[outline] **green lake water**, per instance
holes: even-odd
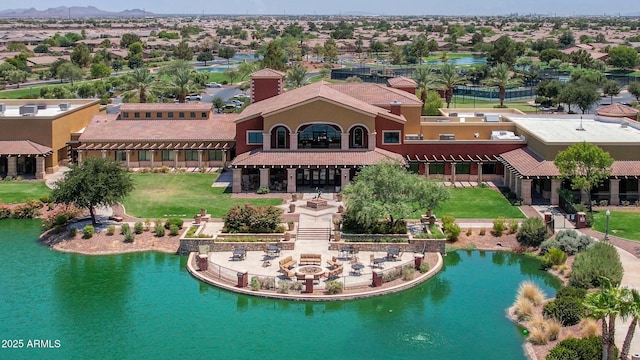
[[[561,283],[540,270],[538,262],[513,254],[472,251],[461,251],[448,254],[444,271],[423,285],[398,294],[348,302],[305,303],[269,300],[237,295],[199,283],[185,271],[186,257],[157,253],[144,253],[96,257],[58,253],[38,244],[39,221],[2,220],[0,228],[0,339],[24,340],[23,349],[0,348],[0,359],[273,359],[281,358],[325,359],[524,359],[522,331],[505,318],[505,310],[513,301],[519,282],[530,278],[552,296]],[[50,348],[27,348],[29,340],[50,340]]]

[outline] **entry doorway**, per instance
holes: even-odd
[[[300,186],[317,187],[322,188],[326,186],[329,186],[333,188],[333,186],[340,185],[340,171],[335,169],[298,169],[296,172],[296,184],[299,188]]]

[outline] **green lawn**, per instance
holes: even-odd
[[[31,95],[38,95],[39,97],[40,92],[40,88],[44,86],[29,86],[24,84],[18,89],[6,90],[0,92],[0,99],[21,99],[27,97]],[[49,85],[52,86],[57,86],[55,85]]]
[[[640,212],[628,211],[611,211],[609,222],[609,234],[612,235],[631,240],[640,240],[640,228],[637,223],[640,219]],[[606,224],[606,216],[605,211],[594,211],[594,223],[593,228],[603,233],[605,232]]]
[[[467,96],[464,97],[455,95],[450,105],[453,108],[492,108],[497,105],[499,105],[499,99],[494,99],[490,100],[479,98],[475,98]],[[530,105],[525,101],[521,100],[507,101],[505,99],[504,105],[510,108],[514,108],[524,112],[535,112],[536,108]]]
[[[517,207],[510,204],[499,191],[486,188],[450,188],[451,198],[434,211],[439,219],[444,215],[449,215],[453,216],[457,219],[495,219],[500,217],[504,217],[510,219],[525,217]]]
[[[203,207],[213,218],[221,218],[233,205],[249,203],[262,206],[271,205],[278,205],[282,203],[282,199],[262,198],[257,194],[255,199],[231,199],[230,189],[210,187],[217,175],[196,173],[198,174],[132,174],[136,188],[123,202],[127,213],[133,216],[141,218],[165,218],[173,216],[187,218],[191,218]]]
[[[21,203],[31,199],[37,199],[50,194],[50,189],[47,188],[44,181],[14,181],[8,182],[0,182],[0,203],[8,204]]]

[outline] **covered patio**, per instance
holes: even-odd
[[[46,158],[53,154],[53,149],[49,147],[27,140],[18,140],[16,141],[0,141],[0,178],[8,176],[16,177],[17,176],[34,176],[38,179],[44,179],[46,171]]]

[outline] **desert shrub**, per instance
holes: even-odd
[[[484,236],[486,234],[486,230],[485,228],[481,228],[479,232],[479,234],[480,236]]]
[[[585,298],[586,294],[587,293],[585,289],[573,287],[574,286],[566,286],[562,288],[556,293],[556,298],[569,297],[577,298],[581,300]]]
[[[83,237],[84,239],[88,239],[92,237],[95,232],[95,228],[91,225],[86,225],[83,229]]]
[[[39,199],[40,202],[47,204],[53,202],[51,195],[44,195],[46,196],[41,196]]]
[[[546,225],[542,219],[537,217],[526,219],[522,224],[516,236],[517,241],[523,246],[528,247],[537,247],[546,239],[547,235],[547,229]]]
[[[562,328],[562,325],[558,320],[554,319],[546,319],[545,326],[546,329],[548,334],[549,340],[553,341],[557,340],[559,335]]]
[[[545,330],[545,329],[534,327],[529,330],[529,333],[528,340],[532,343],[536,345],[544,345],[548,343],[549,339],[549,338]]]
[[[543,258],[543,264],[546,269],[553,266],[561,265],[565,263],[567,259],[567,254],[561,250],[556,248],[550,248],[546,253]]]
[[[569,280],[570,285],[586,289],[591,288],[598,288],[601,284],[601,278],[608,278],[614,286],[618,286],[622,278],[623,270],[619,255],[616,250],[611,244],[603,242],[597,242],[589,249],[577,255],[572,266],[572,271]]]
[[[513,234],[517,233],[519,228],[519,224],[517,220],[510,220],[508,226],[509,234]]]
[[[29,219],[38,217],[41,214],[40,209],[43,205],[40,201],[36,200],[30,200],[26,202],[28,203],[20,204],[14,208],[12,214],[12,218],[17,219]]]
[[[114,235],[115,231],[115,227],[114,225],[110,225],[107,227],[106,234],[110,236]]]
[[[253,291],[255,291],[259,290],[261,285],[258,277],[254,276],[255,277],[252,277],[250,282],[250,286]]]
[[[155,236],[160,237],[161,237],[165,235],[165,229],[164,225],[160,222],[156,221],[155,224],[154,228],[154,232]]]
[[[11,218],[12,214],[12,213],[11,209],[7,206],[0,206],[0,220],[2,219],[6,219]]]
[[[505,223],[505,218],[500,217],[502,218],[494,219],[493,222],[493,232],[494,236],[501,236],[503,232],[504,232],[506,228]]]
[[[601,335],[601,327],[595,319],[587,317],[581,320],[579,324],[579,328],[581,332],[582,337],[599,336]]]
[[[402,271],[402,274],[403,280],[408,281],[412,280],[414,276],[415,272],[415,269],[412,267],[404,267]]]
[[[567,359],[576,360],[587,360],[600,359],[602,355],[602,341],[600,337],[596,336],[591,336],[589,337],[580,339],[576,338],[568,338],[558,343],[549,353],[546,358],[546,360],[563,360]]]
[[[125,223],[121,224],[121,229],[120,233],[121,235],[125,235],[131,232],[131,229],[129,224],[128,223]]]
[[[263,187],[259,188],[256,192],[258,194],[268,194],[270,191],[271,190],[267,187]]]
[[[542,254],[546,253],[551,248],[556,248],[560,249],[568,255],[573,255],[586,249],[593,244],[593,239],[587,235],[581,234],[574,230],[562,230],[557,233],[555,237],[546,240],[541,244],[540,249]]]
[[[240,232],[261,233],[274,233],[280,224],[281,220],[282,210],[273,206],[263,207],[259,207],[248,204],[243,206],[237,205],[231,208],[224,217],[224,226],[227,232],[234,233]]]
[[[424,262],[420,265],[419,269],[420,273],[425,273],[429,271],[429,264],[425,262]]]
[[[339,294],[343,292],[343,285],[340,281],[331,280],[326,282],[326,290],[327,294],[333,295],[334,294]]]
[[[443,215],[441,219],[444,228],[448,224],[453,224],[455,221],[455,217],[448,215]]]
[[[62,205],[57,207],[52,211],[43,219],[42,224],[44,230],[47,230],[57,225],[64,226],[71,220],[75,218],[80,215],[81,211],[73,205]]]
[[[145,218],[144,225],[144,231],[149,231],[151,226],[151,221],[148,217],[146,220]]]
[[[287,280],[283,280],[278,282],[278,292],[283,294],[287,294],[289,291],[291,287],[291,281]]]
[[[144,230],[144,228],[142,222],[136,222],[134,225],[134,230],[135,234],[141,234]]]
[[[178,225],[172,224],[169,229],[169,232],[170,236],[174,236],[178,235],[179,231]]]
[[[266,290],[270,290],[275,289],[276,286],[274,277],[268,277],[264,278],[261,278],[261,288]]]
[[[529,300],[523,297],[519,297],[515,302],[513,308],[514,313],[519,321],[529,320],[533,314],[535,309],[535,305]]]
[[[135,238],[135,233],[130,231],[124,235],[124,242],[127,243],[133,243]]]
[[[473,233],[471,228],[468,228],[466,232],[466,236],[471,236]]]
[[[169,230],[171,226],[171,225],[175,225],[179,228],[177,229],[182,229],[184,222],[182,219],[176,218],[170,218],[172,219],[167,219],[164,225],[165,229]]]
[[[444,226],[444,230],[447,240],[453,242],[457,241],[460,234],[461,230],[458,224],[454,223],[449,223]]]
[[[77,228],[72,227],[70,228],[69,229],[69,233],[70,237],[75,237],[77,233]]]
[[[535,307],[542,304],[544,300],[545,296],[544,292],[532,281],[525,281],[520,284],[517,294],[517,298],[524,298],[532,302]]]
[[[556,319],[561,322],[565,326],[571,326],[577,324],[585,315],[585,311],[586,311],[581,299],[570,297],[564,297],[551,301],[544,305],[543,310],[543,314],[548,317]]]

